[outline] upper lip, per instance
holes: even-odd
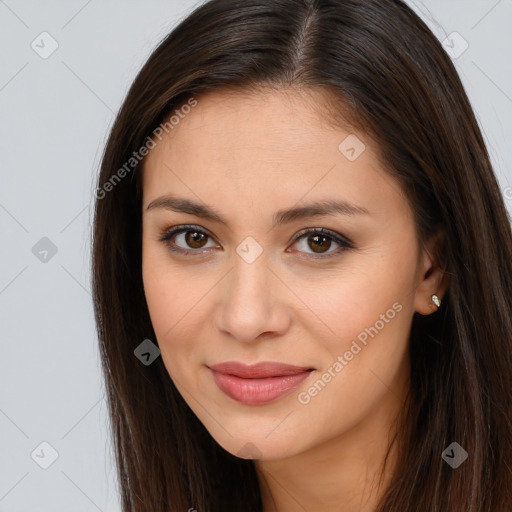
[[[221,363],[207,366],[212,370],[220,373],[237,376],[243,378],[262,378],[295,375],[315,369],[311,367],[302,367],[276,362],[265,361],[250,365],[235,361],[228,361]]]

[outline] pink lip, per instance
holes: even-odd
[[[281,397],[288,393],[309,376],[313,368],[309,367],[300,367],[274,362],[263,362],[252,365],[247,365],[234,361],[229,361],[224,363],[208,366],[218,387],[229,397],[239,402],[252,405],[268,403]]]

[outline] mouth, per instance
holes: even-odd
[[[302,367],[272,362],[263,362],[252,365],[247,365],[234,361],[229,361],[224,363],[208,366],[218,387],[222,392],[235,401],[249,405],[254,405],[270,403],[288,394],[306,379],[316,369],[309,367]]]

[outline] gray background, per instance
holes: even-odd
[[[111,441],[106,426],[106,411],[90,291],[90,236],[95,178],[108,130],[134,76],[157,43],[197,2],[178,1],[114,2],[110,0],[38,1],[0,0],[0,29],[2,65],[0,71],[0,155],[1,161],[0,216],[2,231],[0,278],[1,336],[0,382],[0,512],[43,511],[119,511],[116,476],[110,452]],[[512,57],[512,0],[424,0],[408,1],[442,42],[455,31],[445,42],[463,81],[483,131],[508,208],[512,212]],[[40,466],[52,462],[52,450],[41,442],[49,443],[59,455],[46,470]],[[54,44],[59,48],[47,57]]]

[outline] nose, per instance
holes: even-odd
[[[241,342],[252,342],[264,338],[282,335],[287,331],[291,322],[291,311],[286,305],[292,294],[278,277],[275,270],[271,269],[266,258],[260,257],[252,263],[248,263],[241,258],[236,257],[234,265],[223,280],[223,284],[217,291],[219,298],[215,316],[217,328],[222,332]]]

